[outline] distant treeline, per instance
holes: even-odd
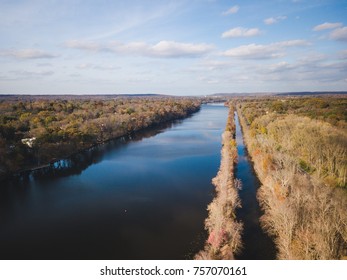
[[[314,96],[327,95],[331,96],[342,95],[346,95],[347,93],[347,91],[332,91],[334,92],[328,91],[321,91],[323,92],[318,91],[316,92],[284,92],[274,94],[280,96],[282,96],[280,95],[289,96]]]
[[[289,114],[293,114],[301,116],[306,116],[312,119],[315,119],[330,123],[334,126],[345,129],[347,129],[347,114],[346,110],[347,106],[347,97],[270,97],[266,98],[257,98],[243,99],[243,101],[247,101],[247,107],[249,108],[246,113],[248,123],[251,123],[256,117],[272,113],[279,115]]]
[[[276,98],[246,99],[239,101],[237,108],[240,118],[248,150],[254,163],[255,170],[262,184],[258,192],[258,198],[265,213],[262,219],[262,226],[275,237],[279,259],[336,259],[347,258],[347,133],[346,119],[347,98],[339,97],[292,98],[278,97]]]
[[[185,117],[200,109],[200,103],[199,99],[159,97],[148,97],[101,99],[68,99],[60,98],[56,100],[32,97],[28,99],[15,100],[3,98],[0,101],[0,179],[16,171],[46,164],[57,159],[66,157],[73,153],[114,138],[167,121]]]
[[[21,94],[20,95],[16,94],[0,94],[0,100],[13,101],[36,101],[43,100],[48,101],[48,100],[52,101],[63,100],[103,100],[113,100],[117,98],[127,99],[140,98],[156,97],[157,98],[174,98],[174,96],[170,96],[157,94],[84,94],[80,95],[72,94],[64,94],[60,95],[48,94],[37,95]]]

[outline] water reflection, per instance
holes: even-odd
[[[204,220],[207,215],[206,207],[212,198],[213,187],[210,182],[217,172],[220,160],[221,134],[225,126],[227,109],[223,107],[204,105],[201,110],[190,118],[143,131],[89,150],[42,170],[38,170],[25,180],[8,182],[1,190],[0,205],[0,258],[7,259],[182,259],[191,257],[202,248],[205,239]]]
[[[167,129],[171,128],[172,126],[180,124],[183,120],[175,120],[175,121],[163,123],[150,128],[144,129],[140,131],[131,133],[125,136],[107,142],[101,145],[95,146],[73,155],[68,158],[59,160],[52,163],[48,166],[28,172],[23,172],[20,179],[27,180],[29,176],[33,176],[36,179],[43,179],[45,178],[52,179],[52,177],[62,177],[81,174],[81,172],[93,164],[99,163],[108,152],[123,148],[130,142],[139,142],[145,138],[149,138],[161,133]]]
[[[242,188],[239,192],[240,200],[241,198],[242,208],[237,209],[237,216],[244,224],[243,236],[242,236],[244,247],[240,254],[235,258],[239,259],[252,260],[275,259],[276,253],[274,244],[270,237],[266,234],[265,234],[260,225],[260,217],[263,215],[256,197],[258,188],[260,187],[260,183],[254,171],[245,146],[241,128],[237,114],[235,112],[236,136],[238,156],[238,161],[236,167],[236,178],[242,181]]]

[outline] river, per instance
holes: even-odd
[[[67,160],[63,160],[50,167],[32,173],[22,180],[12,181],[2,185],[0,191],[0,259],[190,259],[202,248],[206,239],[204,221],[207,216],[206,208],[213,197],[213,187],[210,180],[217,174],[220,162],[221,136],[226,124],[228,109],[222,105],[203,105],[200,111],[188,118],[139,132],[131,136],[119,139],[79,154]]]
[[[239,192],[240,200],[241,198],[242,207],[237,210],[237,218],[242,221],[244,225],[243,235],[242,237],[244,246],[242,252],[236,256],[237,259],[250,260],[270,260],[276,258],[276,251],[275,246],[271,238],[265,233],[263,231],[260,225],[259,220],[262,214],[256,195],[258,189],[260,185],[260,183],[256,175],[249,157],[244,143],[242,131],[237,113],[235,113],[236,135],[238,158],[238,162],[236,166],[236,178],[241,180],[242,188]]]

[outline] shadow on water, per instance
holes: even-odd
[[[102,144],[97,145],[72,155],[64,159],[58,160],[46,166],[30,171],[24,171],[9,179],[3,182],[3,186],[0,187],[0,224],[10,222],[13,217],[10,213],[17,211],[18,206],[27,202],[25,201],[32,199],[33,189],[32,182],[43,182],[37,186],[46,189],[51,185],[51,181],[59,180],[59,178],[65,178],[70,176],[79,175],[85,170],[92,165],[100,162],[111,152],[123,149],[132,142],[139,142],[144,139],[152,137],[162,133],[171,128],[182,123],[183,119],[179,119],[159,124],[145,129],[143,129],[115,139],[112,139]],[[0,239],[0,252],[2,247]],[[31,259],[27,255],[26,259]],[[32,249],[34,251],[35,243]],[[9,256],[13,259],[16,257]],[[193,116],[188,116],[187,119]],[[57,244],[58,248],[61,245]],[[83,240],[82,236],[80,239]]]
[[[256,175],[243,140],[242,132],[237,114],[235,112],[236,136],[238,155],[238,162],[236,166],[236,178],[242,181],[242,189],[239,191],[242,207],[237,210],[237,217],[244,223],[243,240],[243,244],[244,246],[242,252],[236,256],[237,259],[246,260],[270,260],[276,258],[276,251],[275,246],[272,240],[261,228],[259,220],[262,215],[263,214],[256,197],[257,191],[260,186],[260,183]]]
[[[74,175],[78,175],[90,166],[97,163],[101,162],[105,156],[111,151],[124,148],[128,144],[132,142],[139,142],[146,138],[150,138],[165,131],[167,129],[169,129],[176,125],[183,123],[181,119],[163,123],[131,133],[115,139],[112,139],[102,144],[94,146],[85,150],[72,155],[67,158],[58,160],[52,163],[47,166],[29,171],[22,172],[15,180],[20,180],[27,181],[32,176],[37,180],[42,180],[46,179],[51,180],[52,178],[63,177]],[[192,117],[190,116],[186,118]]]
[[[225,107],[203,105],[202,110],[187,118],[147,129],[84,151],[64,160],[56,162],[47,168],[39,169],[27,176],[7,182],[0,189],[0,259],[182,259],[191,258],[203,247],[205,238],[204,221],[207,215],[206,205],[211,201],[213,187],[210,180],[217,172],[220,161],[220,136],[225,124],[227,111]]]

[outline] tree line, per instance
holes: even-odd
[[[54,99],[41,97],[37,98],[33,97],[16,100],[12,98],[1,98],[0,103],[0,178],[3,178],[19,170],[44,165],[60,158],[66,157],[76,152],[117,137],[167,121],[188,116],[188,115],[200,109],[200,100],[191,98],[151,97],[143,97],[103,99],[60,98]]]
[[[261,221],[263,226],[275,239],[279,259],[336,259],[347,258],[347,188],[346,184],[347,168],[347,144],[346,107],[347,99],[343,97],[315,97],[313,98],[278,98],[244,99],[238,102],[237,108],[244,134],[245,141],[261,184],[258,194],[258,199],[265,213]]]

